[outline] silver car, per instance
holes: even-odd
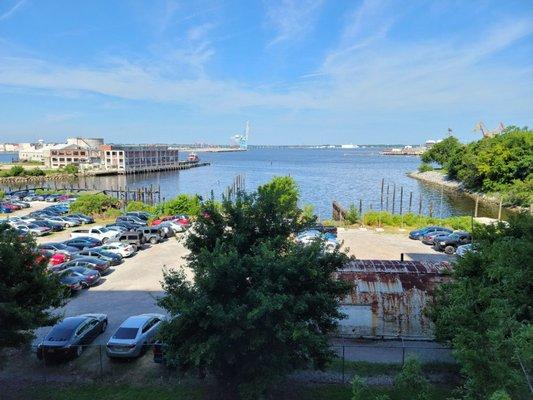
[[[106,346],[106,352],[109,358],[134,358],[140,356],[148,347],[154,343],[155,336],[165,316],[161,314],[150,313],[130,317],[124,321],[109,340]]]

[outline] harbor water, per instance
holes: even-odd
[[[418,212],[420,199],[422,197],[422,213],[427,215],[431,212],[433,216],[472,215],[475,200],[464,195],[442,190],[435,186],[409,178],[406,174],[419,168],[420,160],[418,156],[392,156],[380,155],[381,147],[352,149],[276,148],[252,149],[242,152],[198,153],[202,161],[211,162],[209,166],[180,171],[170,171],[130,175],[92,177],[82,178],[75,185],[107,189],[147,187],[151,185],[161,188],[161,197],[167,199],[182,193],[210,196],[211,192],[219,199],[237,175],[244,175],[247,190],[251,190],[277,176],[288,175],[295,179],[301,191],[301,204],[312,204],[321,219],[331,218],[333,200],[346,207],[353,203],[358,207],[361,200],[363,210],[381,210],[381,188],[382,178],[389,187],[388,210],[392,211],[394,187],[396,190],[394,209],[397,214],[400,210],[400,191],[403,186],[403,213],[408,211],[410,197],[412,192],[412,212]],[[479,204],[478,216],[497,217],[497,207]],[[2,154],[0,161],[9,162],[14,154]],[[387,202],[386,194],[382,204],[385,210]],[[182,159],[188,157],[184,152]]]

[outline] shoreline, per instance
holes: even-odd
[[[465,188],[461,182],[456,180],[448,179],[446,175],[442,172],[433,170],[433,171],[420,172],[416,171],[410,172],[406,175],[409,177],[431,185],[440,187],[447,191],[461,194],[478,201],[492,206],[500,206],[500,197],[490,196],[481,192],[475,192]],[[523,210],[521,207],[513,207],[501,206],[507,210],[515,212]]]

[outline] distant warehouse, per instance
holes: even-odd
[[[433,293],[437,285],[450,280],[450,267],[448,263],[439,263],[410,261],[361,260],[354,260],[337,273],[338,278],[353,283],[353,288],[342,303],[341,310],[348,317],[340,321],[339,333],[344,336],[355,337],[415,338],[428,339],[433,338],[433,330],[431,322],[424,312],[425,307],[433,300]]]
[[[122,145],[109,144],[101,146],[102,156],[102,163],[105,170],[121,173],[129,173],[179,169],[179,163],[178,150],[169,148],[167,145]]]

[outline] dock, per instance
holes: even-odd
[[[91,176],[100,176],[121,175],[143,173],[169,171],[183,170],[205,166],[209,166],[211,164],[208,162],[180,161],[179,163],[171,165],[159,166],[144,166],[135,168],[125,169],[116,169],[98,170],[94,170],[84,171],[84,175]]]

